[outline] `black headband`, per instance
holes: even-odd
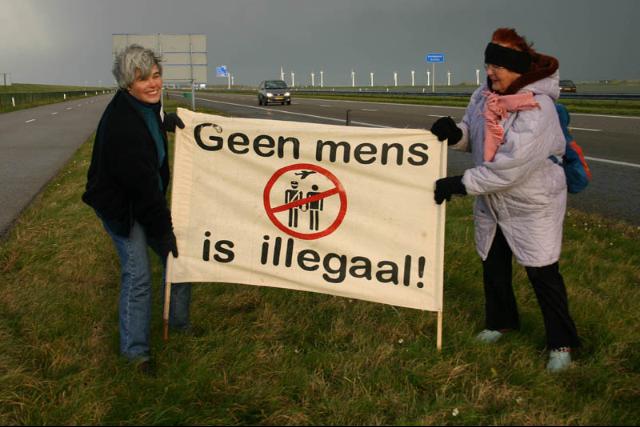
[[[485,63],[504,67],[512,71],[522,74],[528,72],[531,64],[531,56],[526,52],[519,51],[498,45],[499,44],[489,43],[485,50]]]

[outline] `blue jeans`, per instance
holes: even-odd
[[[152,293],[151,270],[147,249],[149,245],[160,257],[157,245],[152,239],[148,239],[143,228],[139,223],[135,222],[128,237],[119,236],[112,231],[107,222],[103,220],[104,227],[114,243],[120,260],[121,270],[121,282],[119,306],[120,353],[129,360],[145,360],[150,358],[150,328],[152,304]],[[169,323],[170,327],[177,330],[187,330],[189,326],[189,309],[191,297],[191,284],[172,284],[171,289],[170,314]],[[165,269],[163,276],[162,296],[164,306]],[[166,267],[166,259],[162,259],[163,267]]]

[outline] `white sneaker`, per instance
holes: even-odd
[[[559,349],[557,350],[551,350],[549,356],[549,360],[546,368],[548,372],[552,373],[556,373],[561,372],[566,370],[570,367],[571,363],[571,359],[570,352],[566,349]]]
[[[475,339],[480,342],[485,343],[494,343],[498,341],[503,335],[503,333],[499,331],[495,330],[493,330],[485,329],[478,334]]]

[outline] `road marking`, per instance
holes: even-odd
[[[30,123],[36,121],[36,119],[32,119],[25,121],[25,123]]]
[[[640,168],[640,164],[629,163],[627,162],[615,161],[606,159],[590,157],[585,155],[585,159],[592,161],[605,163],[618,165],[631,167]]]
[[[206,99],[202,98],[195,98],[198,100],[215,103],[227,104],[240,107],[257,109],[262,110],[266,110],[270,112],[280,112],[278,113],[293,115],[309,117],[325,120],[334,121],[344,123],[346,120],[322,116],[293,112],[283,111],[261,107],[256,107],[247,105]],[[592,161],[618,165],[631,167],[640,168],[640,164],[616,161],[605,159],[585,156],[585,159]],[[366,126],[380,128],[391,128],[393,127],[363,122],[355,121],[351,121],[352,124],[356,124]],[[435,117],[441,117],[440,115]]]
[[[632,116],[626,116],[608,115],[598,114],[578,113],[571,113],[572,116],[579,116],[598,117],[611,118],[628,119],[632,119],[636,120],[640,119],[640,117]]]
[[[586,128],[572,127],[568,127],[568,129],[573,130],[585,131],[594,132],[600,132],[603,130],[601,129],[592,129]]]
[[[57,112],[52,112],[51,115],[56,115],[59,113]]]
[[[381,102],[365,101],[347,100],[331,99],[331,102],[354,103],[363,103],[376,105],[387,106],[396,106],[400,107],[407,106],[415,107],[436,108],[459,109],[465,110],[467,108],[465,107],[448,106],[440,105],[414,104],[409,104],[389,102]],[[311,100],[324,100],[321,98],[305,98]]]
[[[440,105],[414,104],[405,104],[389,102],[379,102],[365,101],[332,99],[331,102],[340,102],[347,103],[351,102],[356,103],[363,103],[388,106],[407,106],[427,108],[438,108],[455,109],[466,110],[467,107],[463,107]],[[595,117],[614,118],[625,119],[640,120],[640,117],[636,116],[630,116],[608,115],[600,114],[578,113],[571,113],[571,116],[588,116]],[[314,98],[310,97],[305,99],[314,100],[325,100],[321,98]],[[252,95],[240,95],[243,96],[254,96]],[[436,117],[442,117],[441,115]]]
[[[195,98],[198,100],[214,103],[218,103],[231,105],[245,108],[249,108],[267,111],[271,113],[275,112],[283,114],[310,117],[319,119],[332,121],[339,122],[344,124],[346,120],[329,117],[308,114],[285,111],[272,109],[261,107],[249,106],[249,105],[218,101],[201,98]],[[383,128],[390,128],[392,127],[363,122],[355,121],[351,121],[351,123],[356,124],[372,127]]]
[[[445,117],[449,117],[454,120],[457,120],[456,116],[448,115],[449,116],[439,115],[430,115],[429,113],[428,117],[441,118]]]
[[[333,107],[330,105],[322,104],[318,105],[321,107],[329,108]]]
[[[379,110],[376,109],[361,109],[361,111],[375,112]]]
[[[72,107],[67,107],[66,110],[72,110]]]
[[[407,106],[427,108],[438,108],[455,109],[466,110],[467,107],[463,107],[440,105],[417,104],[385,102],[358,101],[356,100],[338,100],[336,99],[331,102],[355,102],[379,105],[394,106]],[[640,117],[634,116],[605,115],[603,114],[575,113],[571,113],[572,116],[586,116],[597,117],[612,118],[627,119],[640,120]],[[318,98],[306,98],[309,99],[320,99]]]

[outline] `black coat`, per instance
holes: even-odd
[[[160,167],[155,143],[142,115],[134,105],[134,99],[126,92],[118,91],[105,110],[99,124],[94,144],[91,163],[88,172],[88,179],[82,200],[93,208],[102,219],[106,220],[116,234],[127,237],[135,220],[140,223],[149,237],[156,238],[172,231],[171,215],[167,205],[165,195],[169,180],[168,154]],[[167,139],[165,131],[161,130],[167,154]],[[157,122],[162,123],[158,113]]]

